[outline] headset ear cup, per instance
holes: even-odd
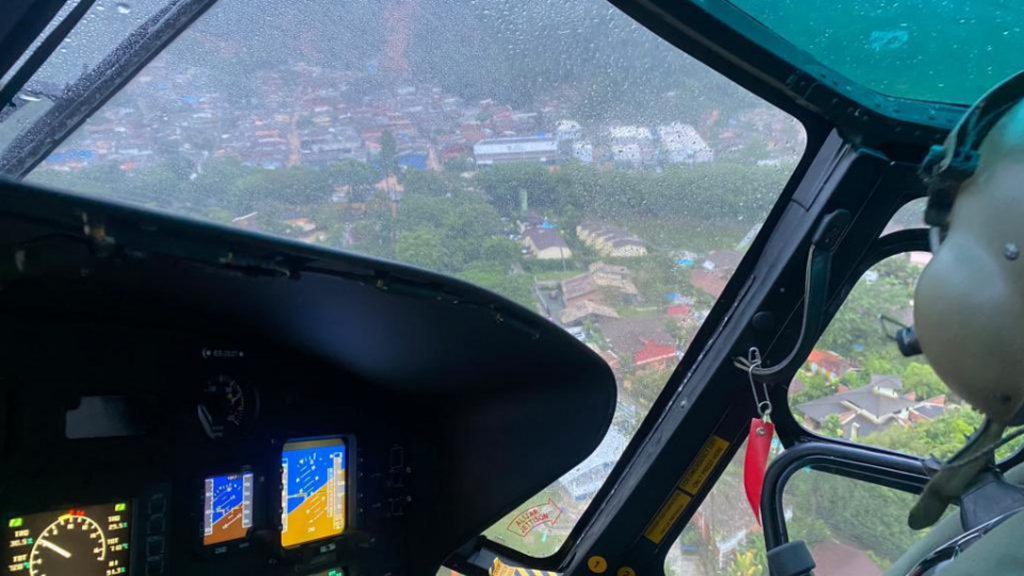
[[[932,146],[920,166],[919,173],[927,187],[928,201],[924,221],[931,226],[947,229],[949,216],[958,191],[962,184],[973,175],[977,168],[980,157],[978,149],[990,131],[1006,113],[1024,98],[1024,70],[998,84],[972,105],[949,134],[943,144]]]

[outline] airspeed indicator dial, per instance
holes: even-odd
[[[83,515],[65,514],[42,531],[32,546],[29,558],[29,576],[106,576],[108,567],[106,563],[107,551],[107,542],[103,529],[95,520]]]

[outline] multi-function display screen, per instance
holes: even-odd
[[[345,441],[341,437],[287,442],[283,448],[281,467],[282,481],[282,520],[281,545],[288,548],[342,534],[346,527],[346,512],[347,455]]]
[[[129,540],[131,532],[131,507],[128,501],[45,512],[5,518],[5,573],[26,576],[115,576],[129,573]]]

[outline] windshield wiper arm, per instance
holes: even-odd
[[[54,150],[88,118],[122,88],[155,57],[218,0],[172,0],[133,31],[98,64],[65,89],[58,100],[51,108],[13,140],[0,156],[0,175],[19,179],[24,177]]]
[[[18,69],[8,82],[0,88],[0,110],[11,104],[18,93],[44,64],[96,1],[94,0],[81,0],[36,48]]]

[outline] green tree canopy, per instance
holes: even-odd
[[[381,171],[373,166],[363,162],[347,159],[341,162],[332,164],[326,169],[332,185],[345,186],[350,187],[350,199],[357,202],[366,201],[373,193],[373,186],[383,178]]]
[[[919,399],[927,399],[948,393],[948,388],[935,372],[930,365],[918,362],[911,362],[903,372],[902,377],[905,391],[914,392]]]
[[[254,170],[247,172],[245,176],[235,182],[232,191],[232,196],[237,199],[243,209],[260,209],[265,202],[273,202],[293,207],[329,201],[333,189],[328,172],[299,166],[274,170]]]
[[[410,231],[400,233],[395,246],[395,256],[397,260],[416,265],[431,270],[445,270],[448,266],[448,259],[446,255],[445,239],[439,232],[426,227],[421,227]]]
[[[843,436],[843,432],[841,420],[837,414],[830,414],[823,420],[820,432],[822,434],[829,437],[838,438]]]
[[[462,177],[426,170],[410,170],[403,175],[402,180],[407,196],[418,196],[446,197],[456,194],[465,189]]]
[[[953,406],[933,421],[918,423],[908,428],[892,427],[863,438],[861,442],[919,456],[933,455],[941,459],[947,459],[964,446],[966,440],[982,423],[982,416],[970,408]]]

